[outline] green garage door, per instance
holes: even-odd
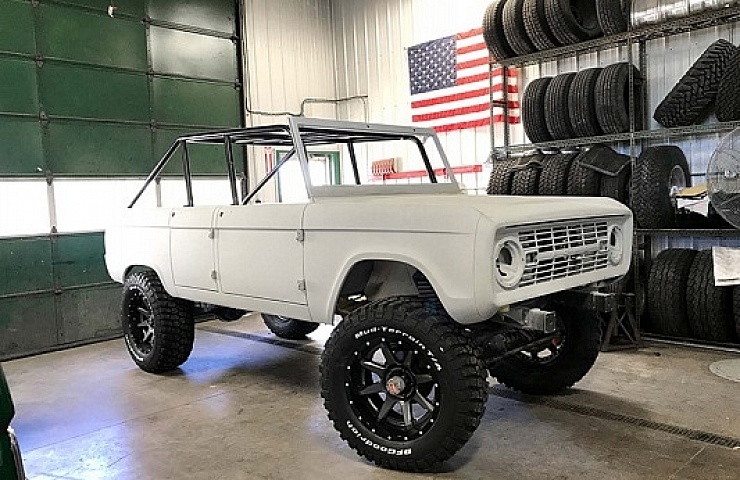
[[[146,175],[175,137],[186,132],[235,127],[243,124],[237,0],[0,0],[0,189],[10,180],[42,178],[51,182],[60,177],[102,178],[137,177]],[[116,334],[119,286],[112,284],[105,273],[101,233],[38,235],[25,238],[3,231],[0,243],[0,359]],[[223,173],[222,161],[198,161],[193,168],[200,174]]]

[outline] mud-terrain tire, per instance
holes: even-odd
[[[687,283],[691,272],[691,265],[698,251],[687,249],[668,249],[663,251],[653,260],[647,283],[648,308],[653,328],[659,334],[682,337],[691,337],[691,332],[688,319],[688,308],[686,298]]]
[[[495,159],[487,188],[487,195],[508,195],[511,193],[512,177],[512,173],[511,168],[514,163],[511,159],[504,159],[502,160],[496,160]]]
[[[506,37],[503,26],[503,10],[507,0],[499,0],[491,3],[487,8],[485,12],[482,26],[483,30],[484,40],[492,56],[496,60],[502,60],[516,56],[516,54],[510,45]]]
[[[532,196],[538,194],[538,182],[541,170],[539,167],[529,166],[528,167],[514,171],[512,177],[511,195],[518,196]]]
[[[560,153],[562,154],[544,155],[542,159],[543,166],[539,176],[538,195],[555,196],[561,196],[566,195],[570,168],[574,160],[578,155],[577,153]]]
[[[523,15],[524,3],[525,0],[506,0],[503,13],[503,25],[505,34],[510,46],[519,55],[525,55],[536,52],[537,48],[532,42],[527,34]]]
[[[657,107],[653,117],[658,123],[668,128],[692,125],[702,120],[708,113],[715,102],[722,77],[728,66],[730,61],[737,49],[733,44],[725,40],[721,39],[712,44],[708,48],[691,67]]]
[[[548,130],[545,118],[545,103],[548,87],[553,79],[552,77],[544,77],[536,79],[529,83],[522,97],[522,120],[524,129],[527,136],[532,143],[539,143],[553,140]]]
[[[596,109],[597,94],[596,86],[599,76],[603,69],[599,68],[592,68],[578,72],[575,76],[571,84],[568,96],[568,111],[570,124],[573,132],[576,137],[587,137],[601,135],[603,132],[600,126]]]
[[[301,340],[314,331],[319,327],[318,323],[303,321],[282,316],[263,313],[261,315],[265,324],[271,332],[280,338],[294,340]]]
[[[603,145],[594,145],[586,151],[579,153],[570,167],[567,190],[567,195],[574,196],[599,196],[601,191],[600,183],[602,175],[596,171],[582,164],[581,161],[586,162],[592,155],[614,155],[613,150]]]
[[[130,274],[125,280],[123,286],[123,297],[121,309],[121,319],[125,345],[133,360],[142,370],[152,373],[160,373],[169,371],[178,367],[188,359],[194,344],[194,323],[191,303],[171,296],[164,290],[160,280],[153,271],[147,270]]]
[[[600,196],[612,198],[625,205],[629,205],[629,192],[631,180],[631,165],[627,165],[615,176],[603,175],[600,184]],[[615,154],[615,160],[621,164],[629,157],[625,155]]]
[[[545,11],[545,0],[524,0],[523,15],[526,32],[532,42],[538,50],[546,50],[556,48],[562,46],[553,33],[547,22]]]
[[[691,187],[691,178],[688,163],[681,149],[675,146],[658,146],[646,148],[636,160],[632,180],[632,207],[638,227],[650,229],[671,228],[676,225],[676,210],[671,196],[672,184],[684,184]]]
[[[491,375],[504,385],[527,394],[542,395],[554,394],[572,386],[584,377],[592,367],[599,353],[601,333],[600,321],[597,315],[589,311],[572,308],[561,307],[557,310],[559,325],[563,332],[559,346],[552,345],[538,352],[523,352],[497,362],[490,370]],[[546,357],[538,357],[538,353],[549,351]]]
[[[555,140],[572,139],[575,135],[570,122],[570,114],[569,95],[571,86],[576,75],[575,73],[568,73],[559,75],[552,79],[547,88],[544,111],[546,125],[551,137]]]
[[[736,49],[729,62],[722,76],[717,96],[716,116],[719,121],[723,122],[740,120],[740,49]]]
[[[629,77],[631,69],[633,77],[632,94],[634,102],[634,110],[635,130],[642,130],[642,85],[643,81],[641,72],[634,66],[628,63],[617,63],[605,67],[600,73],[595,86],[595,108],[599,124],[604,134],[618,134],[630,131],[630,88]]]
[[[470,438],[479,424],[485,410],[487,397],[486,368],[461,328],[444,313],[436,313],[425,307],[423,302],[413,297],[396,297],[371,303],[352,312],[335,328],[326,344],[321,362],[321,390],[328,416],[344,440],[359,454],[381,467],[407,471],[426,471],[454,455]],[[398,398],[406,398],[409,410],[405,414]]]
[[[628,25],[631,14],[631,5],[633,0],[596,0],[596,5],[598,20],[602,30],[605,36],[614,35],[628,31]]]
[[[729,342],[733,340],[735,335],[735,327],[732,312],[732,290],[727,287],[716,287],[714,281],[712,250],[706,250],[696,253],[691,268],[691,273],[688,278],[686,293],[686,299],[688,307],[688,319],[692,333],[701,340],[720,342]]]
[[[545,12],[548,23],[554,35],[562,45],[568,45],[595,38],[602,34],[598,21],[594,0],[545,0]],[[578,11],[578,16],[573,12]]]

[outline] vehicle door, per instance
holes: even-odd
[[[214,214],[216,207],[211,206],[185,207],[172,209],[170,215],[170,256],[174,282],[177,287],[184,287],[210,291],[217,291],[217,278],[214,259],[214,232],[212,227]]]

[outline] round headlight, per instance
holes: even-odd
[[[617,265],[622,261],[623,253],[623,234],[621,228],[617,226],[612,226],[609,231],[608,240],[609,259],[612,264]]]
[[[506,288],[513,288],[517,286],[524,274],[525,262],[523,251],[521,246],[517,239],[513,238],[507,238],[500,241],[496,246],[494,253],[494,274],[499,284]]]

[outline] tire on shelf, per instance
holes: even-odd
[[[188,359],[194,344],[194,327],[192,303],[171,296],[165,291],[157,274],[149,269],[131,274],[124,280],[121,318],[124,340],[128,351],[133,360],[142,370],[152,373],[161,373],[173,370],[178,367]]]
[[[561,140],[573,138],[575,134],[571,126],[570,119],[570,114],[569,95],[571,86],[576,76],[576,73],[567,73],[556,76],[548,85],[545,97],[544,113],[546,126],[553,140]]]
[[[648,308],[653,328],[657,334],[682,337],[690,337],[692,333],[689,323],[686,291],[689,277],[692,273],[691,269],[693,260],[698,252],[696,250],[672,248],[662,251],[653,261],[649,273],[647,285]]]
[[[600,185],[602,175],[596,171],[581,164],[582,161],[587,161],[591,156],[595,155],[599,156],[604,155],[615,155],[612,149],[603,145],[594,145],[587,150],[578,154],[570,168],[567,190],[567,194],[571,196],[599,196],[601,191]]]
[[[547,21],[545,10],[545,0],[524,0],[523,12],[523,16],[526,32],[534,46],[539,50],[546,50],[559,47],[561,44],[554,35]]]
[[[536,52],[537,48],[532,42],[527,34],[523,15],[524,3],[525,0],[506,0],[503,12],[503,22],[504,32],[508,42],[512,49],[519,55],[525,55]]]
[[[729,63],[723,73],[717,95],[717,102],[716,115],[718,120],[723,122],[740,120],[740,49],[737,49],[730,59]]]
[[[642,76],[638,68],[628,63],[624,62],[610,65],[604,68],[598,77],[595,87],[595,107],[598,120],[601,130],[606,134],[618,134],[630,131],[630,85],[629,81],[630,69],[633,73],[633,86],[632,95],[634,100],[635,124],[636,131],[642,129],[641,113],[642,109]]]
[[[712,250],[699,251],[695,256],[691,266],[691,273],[688,278],[686,293],[686,299],[688,307],[688,319],[691,330],[695,336],[702,340],[720,342],[732,342],[735,336],[735,324],[732,312],[732,290],[727,287],[717,287],[714,283]]]
[[[541,352],[523,352],[497,362],[490,370],[491,375],[504,385],[527,394],[542,395],[554,394],[572,386],[584,377],[592,367],[599,353],[601,334],[600,320],[595,313],[570,307],[562,307],[557,310],[558,323],[563,333],[559,343],[543,348]],[[545,357],[537,354],[545,352],[550,352]]]
[[[733,44],[721,38],[708,47],[656,108],[653,117],[659,124],[667,128],[693,125],[706,117],[714,104],[723,75],[737,49]]]
[[[563,46],[599,37],[602,33],[598,20],[594,0],[545,0],[545,10],[547,21],[554,35]]]
[[[562,196],[567,194],[568,181],[570,168],[574,160],[578,155],[577,153],[561,153],[552,155],[543,155],[542,162],[543,166],[540,174],[538,188],[539,195],[556,196]]]
[[[596,108],[597,94],[596,86],[599,76],[603,69],[601,68],[594,68],[581,71],[576,74],[571,84],[568,98],[569,110],[569,115],[571,127],[576,137],[588,137],[601,135],[603,132],[600,126]]]
[[[299,320],[277,315],[262,313],[261,315],[265,324],[272,333],[281,338],[293,340],[298,340],[305,339],[306,336],[314,331],[319,327],[318,323]]]
[[[735,326],[736,334],[736,340],[740,342],[740,286],[736,286],[732,288],[733,302],[733,314]]]
[[[432,313],[422,301],[410,296],[377,301],[353,311],[333,331],[322,354],[320,374],[322,395],[329,418],[344,440],[360,455],[382,467],[407,471],[424,471],[451,457],[467,442],[479,424],[485,410],[488,393],[486,368],[463,331],[450,317],[443,313]]]
[[[514,170],[511,181],[511,195],[520,196],[532,196],[538,194],[538,185],[541,169],[535,166],[529,166],[525,168]]]
[[[645,149],[636,160],[632,178],[632,207],[637,225],[642,228],[651,229],[671,228],[675,226],[676,222],[675,189],[691,186],[691,178],[688,163],[681,149],[675,146],[657,146]]]
[[[550,77],[544,77],[533,80],[527,87],[524,92],[522,99],[522,121],[525,132],[530,141],[534,143],[539,143],[553,140],[548,130],[545,118],[545,101],[548,87],[553,79]]]
[[[631,15],[631,8],[632,0],[596,0],[596,7],[598,20],[603,33],[607,36],[622,33],[627,31]]]
[[[501,160],[495,160],[493,166],[487,189],[487,195],[508,195],[511,193],[512,177],[512,173],[511,169],[515,161],[508,159]]]
[[[509,44],[504,31],[502,17],[506,0],[499,0],[491,3],[487,8],[484,15],[482,28],[485,42],[493,58],[497,60],[501,60],[516,56],[516,54]]]
[[[627,165],[619,172],[617,176],[602,175],[600,189],[600,196],[612,198],[626,205],[629,205],[631,177],[631,165]],[[615,159],[621,166],[628,156],[624,155],[616,154]]]

